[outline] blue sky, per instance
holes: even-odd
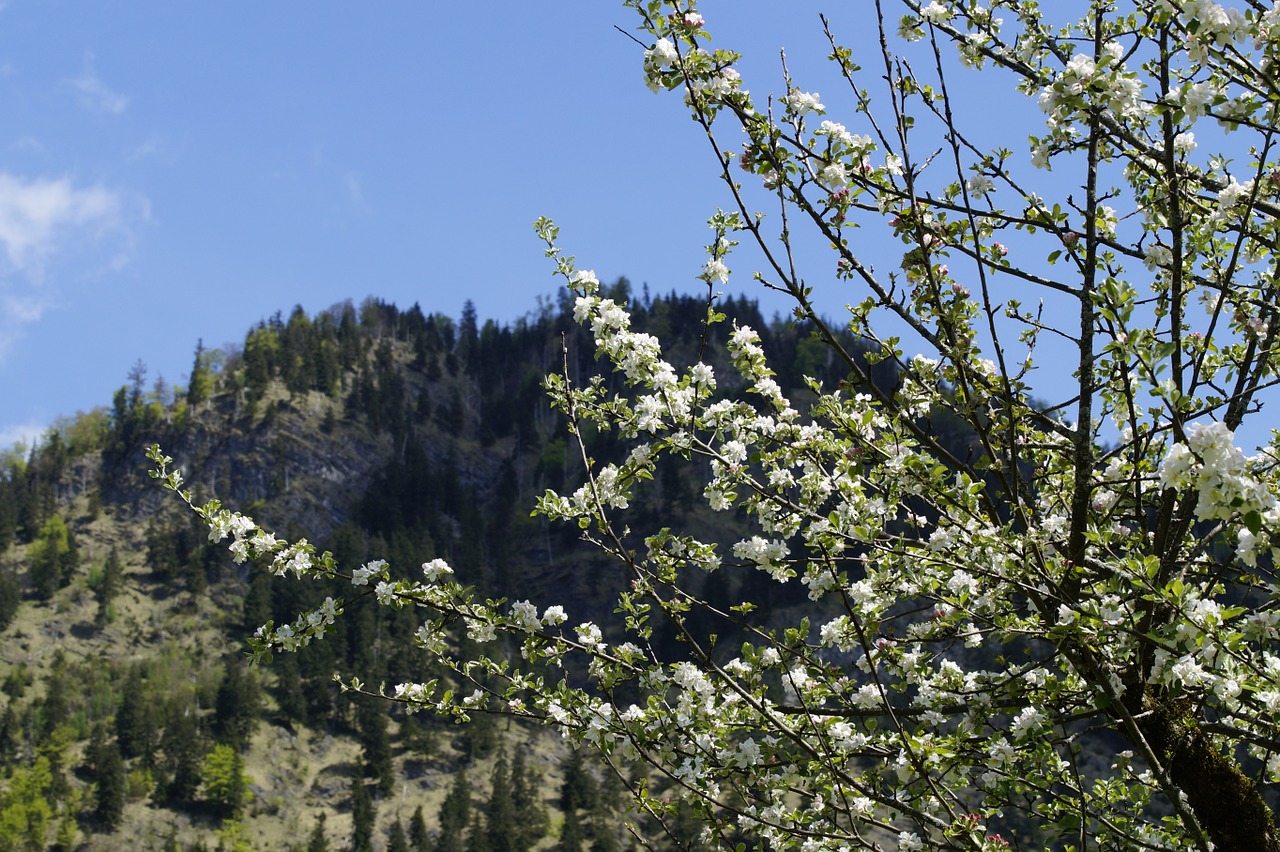
[[[240,342],[251,324],[299,304],[313,314],[338,302],[373,297],[455,316],[470,298],[482,317],[512,322],[557,287],[530,223],[541,214],[557,219],[564,249],[607,281],[623,275],[656,291],[700,291],[707,217],[730,202],[706,143],[676,94],[651,94],[641,79],[642,48],[616,28],[634,31],[633,12],[613,0],[553,0],[488,4],[310,2],[178,4],[156,0],[0,0],[0,304],[0,448],[39,435],[56,418],[108,403],[138,358],[171,384],[185,384],[198,338],[209,348]],[[829,8],[834,31],[868,69],[863,81],[875,90],[880,62],[872,3],[822,0],[703,0],[701,8],[717,46],[740,50],[744,85],[758,97],[781,90],[780,48],[798,87],[821,93],[832,117],[866,133],[830,63],[818,12]],[[951,90],[980,142],[1017,146],[1043,119],[1033,100],[1012,92],[1008,79],[960,71]],[[835,282],[823,245],[799,241],[800,271],[829,316],[863,295]],[[745,250],[730,260],[736,274],[725,290],[762,296],[767,314],[788,306],[752,288],[753,256]],[[899,263],[901,249],[868,232],[857,238],[865,258],[883,270]],[[1031,171],[1030,186],[1049,198],[1070,192],[1069,176]]]
[[[299,303],[312,314],[346,298],[376,297],[455,315],[470,297],[483,317],[513,321],[556,287],[530,225],[539,214],[557,218],[566,248],[606,280],[622,274],[661,291],[694,288],[708,233],[703,222],[726,198],[710,167],[707,148],[676,96],[655,96],[641,83],[641,48],[613,27],[633,28],[632,13],[619,3],[591,1],[487,4],[301,2],[201,4],[11,0],[0,12],[0,306],[0,446],[38,432],[57,417],[107,403],[137,358],[172,383],[184,382],[198,338],[210,347],[240,340],[250,324]],[[803,0],[788,5],[752,1],[703,4],[720,44],[743,50],[761,71],[757,91],[779,88],[777,48],[817,58],[823,50],[817,3]]]

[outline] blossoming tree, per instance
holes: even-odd
[[[536,226],[603,358],[624,377],[623,390],[552,374],[547,390],[582,447],[584,485],[572,494],[545,494],[537,511],[582,528],[584,538],[625,564],[632,583],[619,593],[617,625],[576,624],[569,607],[477,599],[436,559],[418,581],[393,580],[384,562],[344,568],[303,541],[288,543],[215,502],[197,507],[170,460],[153,447],[154,473],[205,517],[214,538],[279,574],[341,576],[388,607],[420,606],[429,618],[417,638],[454,669],[451,680],[394,685],[389,696],[413,709],[464,716],[483,710],[543,720],[612,759],[642,759],[654,770],[634,783],[636,800],[659,818],[670,808],[646,786],[659,773],[698,806],[708,840],[778,849],[1007,849],[1009,826],[1034,826],[1053,849],[1278,850],[1273,806],[1280,773],[1280,662],[1275,561],[1280,538],[1276,445],[1247,456],[1233,434],[1259,413],[1276,381],[1280,108],[1280,6],[1251,0],[1230,11],[1209,0],[1100,0],[1062,5],[1010,0],[905,0],[892,16],[875,3],[882,50],[868,76],[827,26],[849,126],[829,117],[825,98],[784,74],[785,89],[769,99],[748,92],[732,51],[706,49],[707,23],[691,2],[628,1],[645,33],[643,72],[650,89],[677,91],[708,141],[732,203],[709,221],[715,233],[702,276],[711,288],[728,280],[730,250],[745,240],[761,250],[760,285],[784,292],[851,374],[838,388],[813,385],[803,405],[787,400],[751,327],[731,330],[732,384],[703,362],[678,368],[559,246],[550,221]],[[682,529],[628,530],[627,503],[667,455],[701,463],[710,510],[739,512],[751,529],[734,541],[704,541]],[[895,387],[877,386],[816,308],[791,254],[808,230],[829,248],[828,285],[850,294],[849,329],[898,372]],[[982,118],[953,112],[957,74],[1036,98],[1043,116],[1025,149],[984,148]],[[691,573],[758,572],[808,589],[812,617],[786,627],[759,616],[761,600],[718,608],[688,590]],[[266,625],[253,640],[259,653],[287,651],[322,635],[345,603],[333,600],[289,625]],[[977,451],[961,459],[934,436],[932,419],[945,410],[969,425]],[[745,640],[728,652],[689,625],[700,608],[734,624]],[[610,428],[631,442],[624,462],[597,463],[582,435]],[[684,656],[664,660],[648,640],[660,620],[682,635]],[[457,659],[454,628],[496,650],[476,663]],[[1053,341],[1057,354],[1033,372],[1033,358]],[[580,666],[585,678],[547,676]],[[1069,7],[1079,20],[1049,19]]]

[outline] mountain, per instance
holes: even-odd
[[[370,299],[310,316],[300,308],[257,323],[239,345],[211,351],[199,343],[187,387],[147,381],[145,366],[135,365],[109,405],[59,421],[34,450],[11,449],[0,463],[0,849],[461,849],[483,837],[495,848],[547,848],[576,836],[600,849],[629,849],[617,786],[546,733],[486,718],[465,727],[403,713],[381,702],[349,700],[332,682],[334,672],[390,683],[427,677],[433,664],[413,643],[417,613],[355,605],[330,638],[254,670],[243,662],[244,639],[269,618],[279,622],[341,590],[287,580],[235,565],[173,498],[147,478],[143,449],[156,441],[176,460],[201,500],[215,496],[292,539],[305,534],[348,566],[381,557],[405,573],[435,556],[447,559],[463,581],[494,597],[513,587],[536,603],[562,603],[580,619],[607,617],[624,577],[567,529],[528,514],[542,491],[576,487],[580,464],[561,417],[548,408],[540,383],[548,372],[584,377],[598,372],[592,341],[573,321],[567,294],[508,326],[480,320],[468,302],[458,320]],[[706,302],[690,296],[635,294],[622,278],[605,295],[631,304],[636,327],[658,335],[676,366],[704,356],[733,391],[724,345],[729,323],[705,328]],[[716,309],[759,330],[784,389],[803,397],[803,375],[832,383],[845,379],[843,368],[803,325],[762,318],[755,302],[728,297]],[[674,516],[711,529],[736,521],[698,510],[704,472],[665,466],[632,507],[637,529]],[[605,460],[622,452],[616,435],[591,435],[593,455]],[[891,387],[896,375],[880,364],[874,379]],[[775,606],[805,605],[802,591]]]

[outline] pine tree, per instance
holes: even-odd
[[[579,816],[576,810],[570,809],[565,812],[565,819],[561,831],[560,841],[555,848],[555,852],[582,852],[582,845],[585,839]]]
[[[546,834],[549,824],[549,819],[545,807],[539,794],[539,780],[528,766],[525,756],[528,749],[518,749],[512,759],[510,774],[510,790],[512,806],[515,813],[516,839],[518,847],[522,849],[531,849]]]
[[[293,654],[285,654],[277,657],[272,666],[276,673],[276,684],[273,692],[280,714],[286,725],[306,725],[308,716],[306,697],[297,656]]]
[[[614,772],[606,772],[602,782],[595,786],[593,802],[590,808],[590,833],[593,839],[591,847],[592,852],[617,852],[621,847],[618,837],[618,827],[617,808],[619,803],[628,800],[630,796],[624,779]]]
[[[41,722],[40,733],[42,737],[47,737],[58,727],[66,723],[70,715],[70,704],[73,686],[63,651],[59,648],[54,654],[51,669],[44,679],[45,692],[41,705]]]
[[[490,841],[492,831],[487,829],[480,810],[473,811],[465,852],[496,852]],[[490,830],[492,828],[492,817],[488,820]]]
[[[520,852],[519,831],[517,816],[512,798],[509,764],[504,749],[501,749],[495,762],[491,778],[491,795],[487,810],[488,840],[491,852]]]
[[[151,768],[155,763],[156,733],[157,723],[155,707],[155,698],[143,677],[142,666],[136,665],[130,668],[121,691],[121,702],[115,717],[115,731],[122,757],[126,759],[140,758],[144,767]]]
[[[591,852],[620,852],[621,846],[618,840],[616,827],[612,822],[598,820],[597,818],[601,812],[597,811],[593,816],[592,832],[594,839],[590,848]]]
[[[247,747],[258,720],[259,695],[256,682],[246,666],[238,660],[227,661],[215,701],[215,717],[221,740],[241,752]]]
[[[67,548],[62,558],[62,585],[68,585],[80,566],[80,551],[77,537],[72,527],[68,526],[66,538]]]
[[[89,758],[95,782],[94,815],[96,820],[107,829],[115,829],[121,822],[125,800],[125,767],[118,744],[108,736],[104,728],[100,725],[94,727],[89,748]]]
[[[177,546],[177,537],[174,530],[168,525],[161,522],[153,516],[148,522],[144,535],[147,551],[147,562],[155,578],[162,581],[175,579],[181,566],[181,559]]]
[[[397,819],[393,821],[388,833],[388,838],[386,848],[386,852],[409,852],[408,842],[403,828],[399,820]]]
[[[200,784],[205,742],[197,720],[195,708],[187,706],[175,706],[171,712],[160,743],[164,758],[161,768],[166,779],[165,794],[170,801],[178,803],[189,803],[193,801]]]
[[[7,568],[1,568],[0,573],[0,631],[8,626],[16,616],[20,604],[22,600],[22,589],[21,582],[17,573]]]
[[[273,591],[272,574],[267,572],[253,572],[242,606],[242,628],[252,631],[273,618],[272,597]],[[281,658],[287,658],[293,655],[285,655]]]
[[[20,729],[20,722],[13,708],[13,702],[8,702],[0,716],[0,764],[8,764],[16,756],[18,741],[17,737]]]
[[[566,756],[561,765],[562,780],[559,805],[561,810],[567,813],[572,810],[593,808],[596,797],[596,784],[594,779],[585,767],[582,754],[578,749],[572,749]]]
[[[121,590],[123,583],[123,571],[117,549],[113,546],[108,553],[104,566],[101,580],[95,594],[98,606],[95,618],[95,624],[100,628],[104,626],[111,620],[111,602]]]
[[[209,397],[212,393],[214,384],[209,355],[204,348],[202,338],[198,342],[187,392],[187,403],[194,408]]]
[[[435,852],[461,852],[465,847],[464,836],[471,814],[470,792],[466,768],[456,771],[450,791],[442,804],[439,816],[441,830],[435,846]]]
[[[363,752],[365,774],[376,777],[380,791],[384,794],[390,793],[394,785],[394,774],[390,741],[387,730],[388,719],[385,707],[381,702],[366,699],[357,702],[357,721]]]
[[[428,838],[425,820],[421,806],[417,806],[412,816],[409,825],[408,839],[412,852],[429,852]]]
[[[374,806],[363,780],[358,777],[352,780],[351,799],[353,830],[350,848],[352,852],[372,852],[375,820]]]
[[[459,323],[458,353],[468,370],[473,369],[473,362],[478,344],[478,318],[476,309],[472,300],[468,299],[464,304]]]
[[[325,831],[326,814],[322,812],[318,815],[305,852],[329,852],[328,844]]]

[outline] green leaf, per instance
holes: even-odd
[[[1256,510],[1252,510],[1243,515],[1243,522],[1252,534],[1258,535],[1262,528],[1262,515]]]

